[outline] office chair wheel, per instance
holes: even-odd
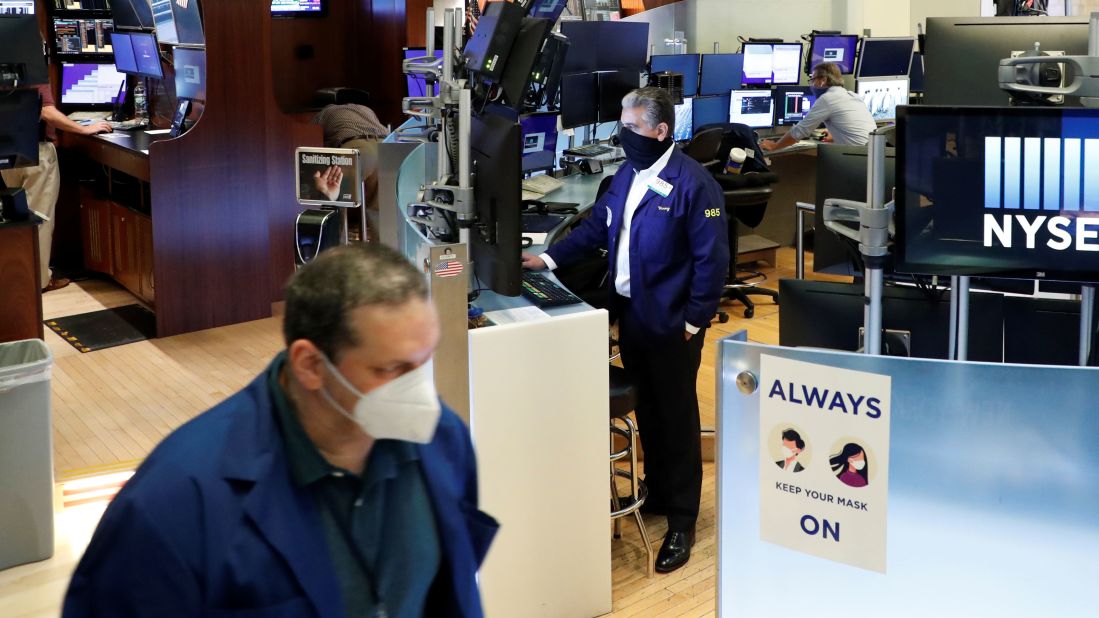
[[[719,323],[724,324],[729,321],[729,317],[728,313],[722,311],[717,314],[718,319]]]
[[[754,308],[750,307],[745,308],[745,309],[743,314],[745,318],[751,319],[754,315]]]

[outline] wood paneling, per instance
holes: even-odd
[[[339,86],[367,87],[365,83],[349,83],[345,68],[349,37],[355,34],[351,28],[355,7],[350,1],[328,2],[328,13],[322,17],[270,19],[273,44],[271,48],[271,64],[275,97],[281,109],[287,113],[313,107],[313,93],[320,88]]]
[[[38,241],[38,226],[30,223],[10,223],[0,225],[0,300],[0,305],[6,309],[0,323],[0,342],[4,342],[43,337],[43,319],[38,261],[39,250]]]

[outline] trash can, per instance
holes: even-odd
[[[0,344],[0,570],[52,557],[54,547],[53,479],[50,384],[52,353],[42,340],[33,339]]]

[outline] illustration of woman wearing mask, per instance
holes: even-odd
[[[832,456],[829,461],[832,469],[840,481],[849,486],[857,488],[868,486],[869,467],[866,453],[862,447],[854,443],[847,443],[839,454]]]

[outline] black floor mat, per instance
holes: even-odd
[[[139,305],[134,304],[105,310],[53,319],[45,320],[44,324],[81,352],[90,352],[144,340],[154,337],[156,330],[154,313]]]

